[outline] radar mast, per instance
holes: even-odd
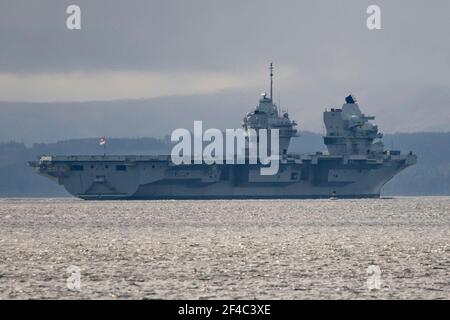
[[[273,103],[273,64],[271,61],[270,65],[269,70],[270,68],[270,99]]]

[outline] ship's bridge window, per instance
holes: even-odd
[[[81,165],[71,165],[71,168],[70,166],[71,171],[83,171],[84,169],[85,168]]]
[[[116,171],[126,171],[126,166],[124,165],[116,165]]]

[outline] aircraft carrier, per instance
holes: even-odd
[[[243,123],[243,129],[279,129],[279,169],[276,175],[261,175],[261,163],[253,164],[194,164],[194,162],[177,165],[172,162],[170,155],[153,156],[121,155],[44,155],[29,163],[38,173],[47,177],[64,186],[69,193],[77,197],[88,200],[165,199],[257,199],[308,198],[379,198],[382,186],[404,169],[416,163],[417,157],[411,152],[404,154],[397,150],[385,150],[377,126],[370,122],[376,118],[362,113],[356,100],[352,95],[347,96],[342,108],[332,108],[322,113],[326,129],[324,140],[328,152],[317,152],[313,154],[290,154],[288,149],[291,138],[298,136],[296,122],[291,120],[287,112],[281,112],[272,99],[273,85],[272,79],[273,75],[271,64],[270,73],[270,96],[263,94],[256,108],[245,116]]]

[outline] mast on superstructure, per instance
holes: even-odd
[[[271,61],[270,66],[270,98],[273,103],[273,64]]]

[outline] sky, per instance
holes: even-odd
[[[43,0],[39,1],[1,0],[0,8],[0,141],[46,142],[61,139],[100,136],[164,136],[179,126],[191,128],[194,120],[204,120],[208,125],[220,128],[240,127],[243,116],[255,106],[262,91],[268,90],[268,63],[273,62],[275,66],[274,98],[299,124],[299,129],[317,132],[323,131],[322,113],[325,108],[340,107],[349,93],[355,94],[364,113],[377,116],[376,122],[383,132],[450,131],[450,42],[448,36],[450,29],[450,2],[446,0],[422,1],[342,0],[338,1],[320,0],[147,0],[143,1],[89,0]],[[81,30],[68,30],[66,26],[66,8],[73,3],[81,7]],[[373,3],[381,8],[381,30],[368,30],[366,8]]]

